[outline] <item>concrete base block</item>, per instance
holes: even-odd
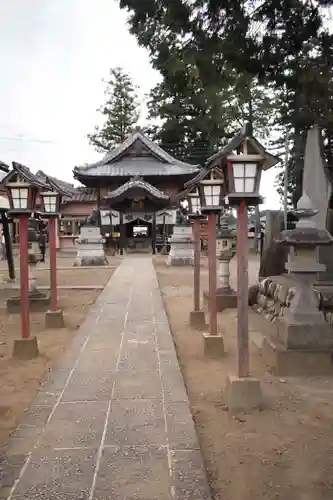
[[[230,291],[226,291],[223,289],[217,289],[216,301],[217,309],[218,312],[221,312],[226,309],[232,309],[237,308],[237,297],[236,293],[232,290],[230,288]],[[205,305],[208,305],[209,301],[209,292],[205,291],[203,293],[203,300]]]
[[[170,253],[168,258],[167,265],[170,266],[192,266],[194,265],[194,261],[193,257],[189,256],[185,256],[180,257],[176,256],[171,256]]]
[[[82,266],[86,267],[93,266],[101,266],[108,265],[108,261],[105,255],[102,255],[98,256],[85,256],[83,257],[77,256],[73,265],[74,267],[78,267]]]
[[[205,319],[205,315],[204,311],[191,311],[189,315],[189,323],[192,328],[197,328],[195,329],[203,330],[207,328],[206,322]]]
[[[45,324],[46,328],[51,329],[64,328],[65,324],[64,325],[63,310],[59,310],[53,311],[50,310],[46,312],[45,317]]]
[[[275,376],[333,376],[333,349],[288,349],[281,345],[265,337],[262,346],[262,354],[264,362]]]
[[[262,406],[262,394],[259,380],[255,378],[249,377],[240,378],[236,376],[228,375],[226,383],[226,396],[228,408],[231,413],[244,412],[256,409],[260,409]]]
[[[29,304],[30,312],[45,312],[49,309],[50,305],[50,296],[42,294],[35,295],[29,296]],[[7,312],[10,314],[20,314],[20,297],[11,297],[7,299],[6,304]]]
[[[222,335],[218,334],[219,335],[211,335],[207,333],[203,333],[204,349],[204,355],[210,357],[222,357],[225,353],[224,348],[224,344]]]
[[[15,339],[13,346],[13,357],[23,360],[29,360],[38,357],[39,353],[38,343],[36,337],[30,337],[26,339],[20,338],[22,339]]]

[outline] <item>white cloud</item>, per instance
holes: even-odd
[[[65,180],[71,180],[73,166],[94,160],[99,155],[89,146],[86,136],[99,120],[96,110],[103,101],[104,86],[101,80],[108,77],[109,68],[119,65],[129,72],[140,89],[142,98],[158,80],[159,76],[150,66],[148,53],[138,46],[134,37],[129,34],[126,25],[126,13],[120,10],[115,0],[11,0],[0,2],[0,66],[1,70],[0,89],[0,160],[10,164],[12,160],[23,163],[35,170],[42,169]],[[270,182],[265,179],[265,194],[270,205],[274,197],[273,176]]]

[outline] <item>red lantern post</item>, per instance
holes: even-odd
[[[70,197],[72,193],[65,191],[55,184],[51,179],[47,178],[49,189],[41,192],[41,196],[44,212],[44,216],[48,221],[49,248],[50,256],[50,280],[51,302],[51,308],[46,314],[46,328],[60,328],[64,327],[63,311],[58,308],[57,281],[57,267],[56,244],[57,235],[56,232],[56,223],[60,209],[61,197],[65,195]]]
[[[21,311],[20,315],[21,323],[21,333],[22,339],[29,339],[30,335],[29,308],[29,276],[28,253],[28,227],[29,213],[19,215],[19,243],[20,265],[20,307]]]
[[[201,230],[201,226],[200,222],[203,218],[203,216],[196,214],[191,214],[189,217],[192,222],[192,228],[194,251],[194,262],[193,285],[193,311],[190,312],[189,321],[191,327],[199,329],[204,329],[206,326],[205,315],[204,311],[200,311],[200,274],[201,246],[201,242],[200,238]]]
[[[28,220],[35,207],[36,197],[39,189],[45,186],[33,175],[28,168],[13,161],[13,168],[3,180],[3,185],[7,188],[10,207],[9,215],[13,218],[18,218],[19,222],[19,239],[20,261],[20,296],[19,300],[20,308],[20,312],[21,338],[14,341],[13,356],[23,359],[30,359],[35,357],[39,354],[37,338],[30,336],[29,306],[29,277],[28,254]],[[10,303],[10,298],[7,304],[7,308]],[[14,303],[17,299],[13,298]]]
[[[57,268],[56,245],[56,217],[50,217],[48,223],[49,246],[50,260],[50,277],[51,299],[51,312],[55,314],[58,308],[57,305],[58,300],[57,293]]]

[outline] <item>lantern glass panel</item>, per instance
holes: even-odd
[[[201,209],[200,198],[196,196],[195,197],[191,197],[191,202],[192,212],[195,213],[199,213]]]
[[[207,207],[218,207],[220,204],[220,193],[221,189],[220,185],[204,185],[204,189],[205,203]]]
[[[57,211],[57,196],[56,194],[54,195],[44,195],[44,205],[45,213],[56,213]]]
[[[255,192],[256,182],[255,184],[257,169],[257,163],[245,163],[247,164],[237,162],[233,164],[234,185],[236,193],[251,193]]]
[[[12,188],[11,191],[12,200],[14,209],[22,209],[24,210],[28,208],[28,187],[18,187],[16,188]]]

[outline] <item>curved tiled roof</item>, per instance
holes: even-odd
[[[193,175],[197,173],[199,169],[199,165],[194,165],[183,162],[174,158],[147,137],[140,132],[136,132],[130,136],[121,144],[105,155],[100,161],[84,166],[74,168],[74,178],[82,177],[125,176],[131,177],[136,175],[147,176]],[[148,149],[150,156],[126,156],[126,152],[137,140]]]
[[[163,200],[169,200],[169,196],[164,193],[149,183],[143,180],[140,176],[136,176],[131,179],[113,191],[108,194],[107,198],[112,199],[116,198],[123,195],[128,191],[132,189],[138,188],[148,192],[155,198]]]

